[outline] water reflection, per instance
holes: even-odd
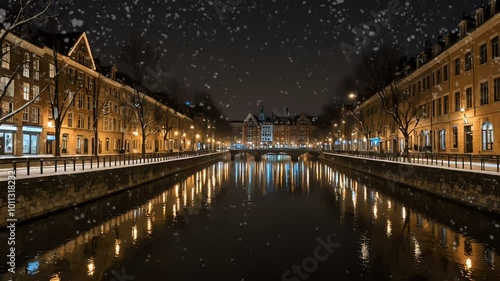
[[[269,258],[273,265],[282,261],[272,258],[275,254],[285,261],[285,266],[274,266],[279,277],[283,269],[301,260],[313,249],[309,244],[297,255],[290,247],[290,241],[302,241],[294,244],[295,249],[308,241],[316,241],[320,230],[333,228],[345,251],[331,259],[338,258],[323,274],[332,276],[336,264],[343,268],[341,274],[350,274],[338,280],[377,279],[391,275],[394,280],[406,279],[414,273],[429,277],[429,280],[475,279],[494,280],[500,276],[495,270],[498,259],[497,242],[487,238],[499,232],[498,228],[474,227],[474,224],[490,223],[490,218],[479,214],[464,218],[470,230],[465,230],[464,222],[454,216],[463,209],[424,195],[413,194],[409,199],[402,198],[407,194],[403,188],[393,193],[387,191],[379,181],[342,172],[319,162],[292,162],[281,156],[270,156],[257,163],[249,160],[218,164],[197,172],[165,188],[142,204],[131,206],[124,212],[117,214],[55,248],[44,252],[26,264],[25,270],[17,273],[15,280],[111,280],[102,277],[118,263],[138,263],[137,268],[160,268],[171,273],[173,279],[189,279],[190,273],[197,274],[198,263],[205,270],[214,269],[215,274],[230,274],[231,269],[219,265],[210,267],[209,262],[223,256],[225,251],[232,251],[226,261],[230,260],[239,279],[249,273],[247,269],[235,266],[235,255],[244,253],[248,263]],[[223,240],[223,246],[213,251],[195,247],[195,235],[202,235],[204,241],[211,245]],[[288,233],[280,227],[297,225],[297,229],[310,222],[315,228]],[[195,248],[196,263],[182,263],[190,246]],[[165,232],[176,237],[169,254],[164,243]],[[138,280],[151,280],[148,270],[139,272]],[[276,246],[288,234],[290,239],[281,249]],[[150,259],[158,251],[163,252],[153,265]],[[262,244],[265,249],[255,250],[255,243]],[[184,235],[177,226],[190,230]],[[433,208],[442,208],[447,211],[436,212]],[[143,253],[140,259],[136,259],[136,252]],[[291,210],[298,210],[298,215],[291,215]],[[250,249],[241,250],[245,245],[252,245]],[[167,261],[171,262],[168,268],[163,268]],[[256,229],[244,233],[254,225]],[[277,237],[271,244],[269,237]],[[210,252],[210,259],[202,255]],[[426,212],[419,209],[425,204]],[[250,280],[263,280],[256,278],[244,278]],[[238,196],[241,191],[244,202]],[[209,231],[214,224],[213,234]],[[223,232],[224,239],[218,239]],[[174,251],[177,247],[182,254]],[[231,216],[238,218],[232,222]],[[267,203],[271,208],[265,209]]]

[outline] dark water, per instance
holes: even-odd
[[[252,159],[218,163],[200,170],[160,181],[70,210],[18,227],[16,239],[23,245],[19,250],[16,275],[3,275],[4,279],[61,281],[97,280],[114,281],[131,280],[357,280],[500,280],[499,258],[500,219],[395,185],[313,161],[291,162],[286,158],[272,156],[256,164]],[[2,239],[2,248],[6,241]]]

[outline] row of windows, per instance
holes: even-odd
[[[446,65],[430,74],[412,85],[411,92],[412,95],[420,93],[423,90],[427,90],[431,88],[431,84],[433,87],[449,80],[449,67],[447,63]],[[494,38],[490,41],[491,49],[491,59],[495,59],[500,56],[499,51],[499,40],[498,36]],[[488,48],[486,43],[479,46],[479,58],[480,64],[485,64],[488,60]],[[473,63],[473,59],[472,52],[467,52],[464,56],[464,68],[466,72],[472,69]],[[454,61],[454,75],[457,76],[461,74],[461,58],[456,58]]]
[[[487,121],[488,122],[484,122],[481,128],[481,145],[482,151],[493,151],[494,135],[493,126],[491,122]],[[447,139],[446,128],[438,131],[438,144],[440,150],[445,151],[446,149],[446,137]],[[459,138],[458,137],[458,125],[453,125],[452,129],[452,133],[451,144],[453,149],[458,149]],[[428,132],[422,133],[420,137],[425,137],[425,144],[430,145],[428,137]]]
[[[449,96],[445,96],[437,99],[432,102],[432,117],[434,117],[448,114],[450,111],[450,105]],[[486,105],[490,103],[490,91],[489,82],[487,81],[480,84],[480,94],[479,101],[480,105]],[[469,109],[474,107],[474,100],[472,88],[467,88],[465,91],[465,100],[464,109]],[[496,102],[500,101],[500,78],[496,78],[493,82],[493,101]],[[462,98],[460,92],[455,92],[454,97],[454,108],[455,112],[461,111],[463,107],[462,106]],[[425,106],[423,106],[422,112],[424,113],[424,117],[427,116]]]
[[[23,122],[29,122],[37,124],[39,123],[39,108],[37,107],[32,107],[30,108],[28,107],[23,110],[22,119]],[[31,120],[30,118],[31,116]]]

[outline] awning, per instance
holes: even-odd
[[[30,132],[41,133],[43,129],[42,127],[32,126],[23,126],[23,132]]]
[[[15,125],[6,124],[2,124],[1,126],[0,124],[0,130],[11,131],[17,131],[17,126]]]

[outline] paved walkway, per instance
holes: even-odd
[[[439,160],[424,159],[412,158],[410,164],[426,165],[436,167],[448,168],[462,170],[482,172],[495,173],[499,173],[498,170],[500,167],[496,161],[496,160],[485,161],[482,165],[478,159],[472,159],[472,163],[468,157],[463,158],[459,157],[455,163],[455,159],[450,159],[449,164],[447,159]],[[393,158],[389,160],[385,158],[375,158],[358,155],[329,153],[327,154],[336,155],[363,158],[391,162],[396,162],[407,163],[406,157],[401,157]]]
[[[155,163],[175,161],[179,159],[191,158],[195,159],[204,156],[218,153],[204,153],[206,154],[194,155],[182,154],[171,156],[158,158],[142,159],[130,160],[130,165],[128,159],[123,159],[120,161],[113,159],[110,164],[109,157],[105,163],[101,160],[98,166],[95,160],[91,163],[87,159],[83,164],[81,160],[74,161],[68,161],[66,164],[66,170],[64,164],[57,164],[57,170],[55,165],[44,165],[42,169],[40,168],[39,161],[34,162],[30,167],[29,175],[28,172],[27,167],[16,167],[16,179],[39,177],[85,172],[93,170],[113,169],[123,167],[130,167]],[[6,181],[12,173],[13,169],[12,167],[6,167],[7,164],[2,164],[3,168],[0,168],[0,181]]]

